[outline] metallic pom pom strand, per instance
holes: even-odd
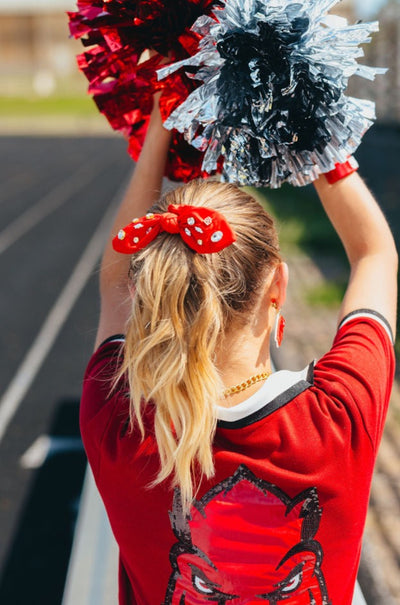
[[[204,152],[203,169],[211,174],[223,157],[223,179],[243,185],[265,185],[278,188],[285,181],[300,186],[307,184],[345,159],[356,150],[364,134],[375,118],[374,103],[349,97],[345,93],[351,75],[372,79],[387,70],[359,65],[357,59],[364,54],[359,45],[370,41],[370,35],[378,29],[377,23],[348,25],[347,20],[327,13],[339,0],[316,0],[311,3],[307,0],[229,0],[222,10],[215,11],[214,17],[201,16],[192,29],[202,36],[198,52],[192,57],[160,70],[158,74],[161,79],[170,77],[176,70],[190,70],[190,77],[202,83],[166,120],[165,126],[183,133],[190,144]]]

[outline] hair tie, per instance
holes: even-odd
[[[236,235],[223,215],[210,208],[185,205],[178,205],[170,204],[167,213],[159,214],[149,213],[140,218],[136,218],[119,232],[112,242],[115,251],[126,254],[133,254],[144,248],[162,232],[167,232],[173,234],[178,234],[189,247],[198,253],[202,254],[218,252],[236,241]]]

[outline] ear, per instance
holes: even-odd
[[[274,274],[272,278],[268,293],[270,300],[276,300],[279,310],[282,308],[286,299],[286,294],[289,277],[289,272],[288,265],[284,262],[280,262],[274,270]]]

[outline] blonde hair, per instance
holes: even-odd
[[[194,181],[167,194],[151,208],[151,212],[165,212],[169,204],[186,204],[213,208],[223,214],[236,233],[237,241],[219,253],[200,255],[190,249],[179,236],[163,233],[144,249],[132,256],[130,274],[134,291],[131,316],[128,322],[121,375],[127,374],[130,391],[130,414],[131,428],[135,420],[144,436],[143,411],[149,400],[155,404],[155,432],[161,463],[160,471],[152,486],[170,477],[180,489],[183,505],[186,510],[193,498],[194,489],[203,475],[209,478],[214,474],[212,443],[216,427],[216,403],[221,397],[224,387],[214,361],[217,344],[237,321],[246,322],[266,273],[280,262],[277,236],[272,219],[252,196],[232,185],[209,181]]]

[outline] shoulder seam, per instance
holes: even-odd
[[[106,339],[99,345],[98,349],[99,349],[106,344],[116,341],[119,341],[124,342],[125,340],[125,336],[122,334],[118,334],[110,336]]]
[[[390,325],[387,319],[383,315],[376,311],[371,309],[358,309],[347,314],[339,324],[338,329],[339,330],[347,323],[353,319],[367,317],[371,318],[378,322],[387,332],[392,344],[394,344],[394,338],[392,330]]]

